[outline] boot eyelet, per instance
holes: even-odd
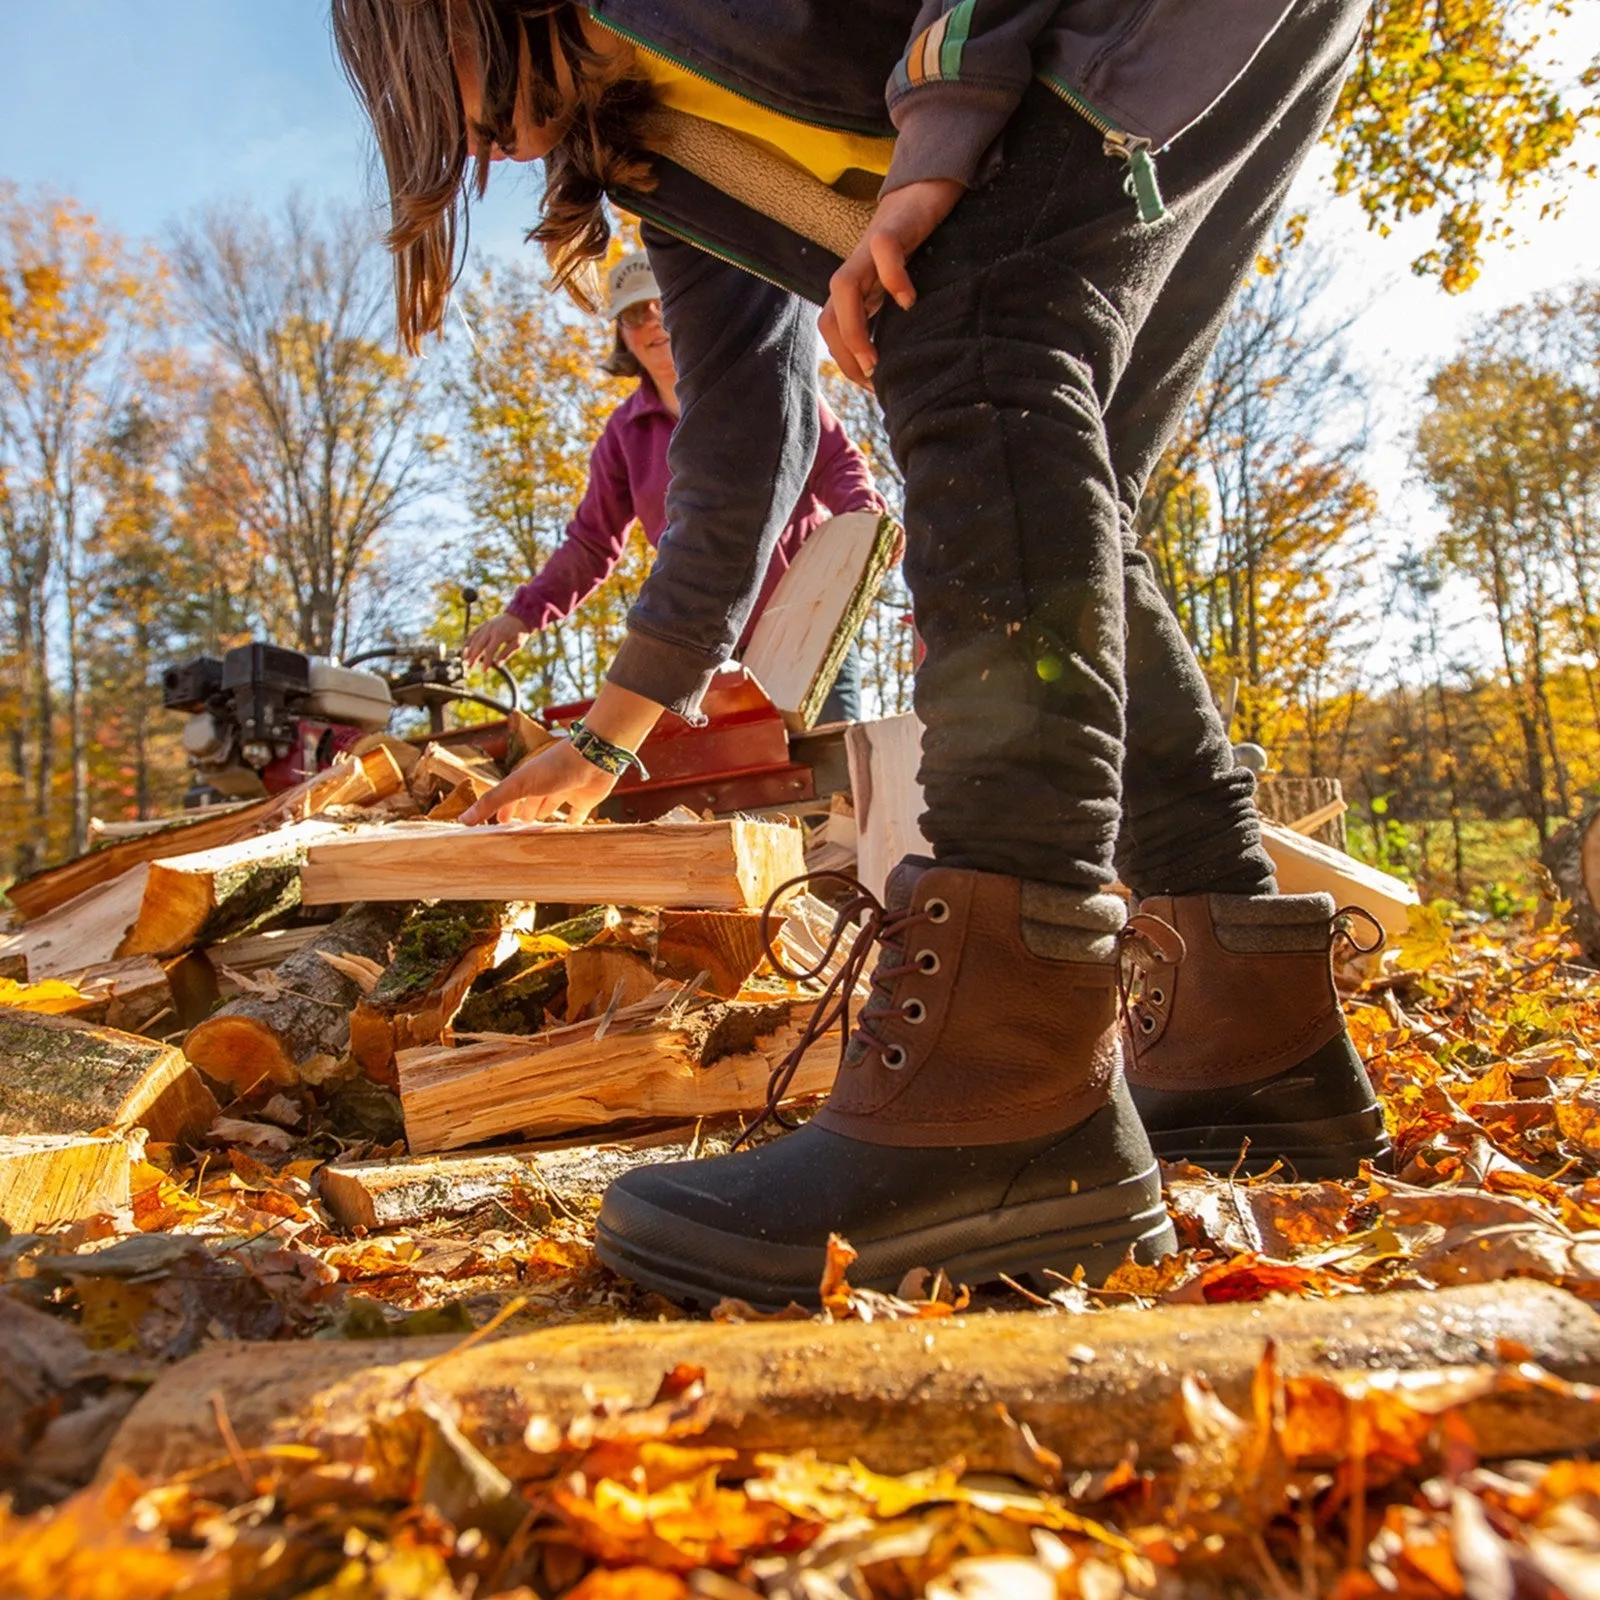
[[[905,1066],[907,1059],[907,1054],[903,1048],[897,1045],[883,1052],[881,1057],[884,1067],[891,1071],[899,1071]]]
[[[924,949],[917,954],[916,961],[917,966],[921,972],[931,975],[939,972],[941,965],[940,957],[936,952],[930,949]]]
[[[914,998],[907,1001],[903,1009],[905,1021],[912,1025],[920,1025],[926,1018],[927,1012],[924,1003],[918,999]]]
[[[1148,1013],[1141,1013],[1139,1017],[1139,1024],[1142,1032],[1147,1035],[1154,1032],[1156,1025],[1156,1019]]]
[[[950,913],[950,909],[947,903],[941,899],[934,898],[929,900],[923,908],[929,920],[935,923],[942,923],[948,920]]]
[[[1154,988],[1149,991],[1149,1000],[1152,1005],[1159,1006],[1165,1004],[1166,997],[1163,990],[1158,988]]]

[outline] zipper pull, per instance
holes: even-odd
[[[1129,195],[1136,200],[1141,221],[1146,224],[1155,223],[1167,214],[1161,194],[1155,164],[1147,142],[1120,131],[1106,134],[1104,145],[1106,153],[1124,160],[1129,169],[1124,186]]]

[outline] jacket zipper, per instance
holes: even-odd
[[[694,64],[607,18],[589,10],[585,13],[599,25],[625,39],[640,49],[670,63],[682,71],[772,115],[827,131],[867,138],[890,138],[880,129],[870,129],[799,116],[788,110],[770,105],[754,96],[732,86]]]
[[[1147,224],[1156,222],[1166,215],[1149,140],[1129,133],[1112,122],[1079,92],[1054,77],[1043,77],[1046,85],[1102,135],[1105,153],[1127,163],[1128,175],[1125,187],[1137,203],[1140,220]]]

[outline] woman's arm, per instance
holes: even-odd
[[[867,459],[847,433],[824,399],[819,402],[820,434],[816,457],[808,486],[812,494],[835,515],[858,511],[883,511],[887,507],[875,488]]]
[[[663,309],[676,363],[681,414],[669,448],[668,525],[653,569],[628,620],[629,632],[609,672],[610,682],[692,716],[710,676],[733,652],[759,591],[773,549],[803,491],[814,460],[818,436],[817,337],[811,313],[796,297],[648,225],[643,234],[663,297]]]

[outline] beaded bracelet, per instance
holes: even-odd
[[[607,740],[590,729],[579,719],[572,723],[569,730],[571,745],[575,752],[613,777],[620,777],[631,766],[636,767],[642,780],[648,781],[650,776],[637,754]]]

